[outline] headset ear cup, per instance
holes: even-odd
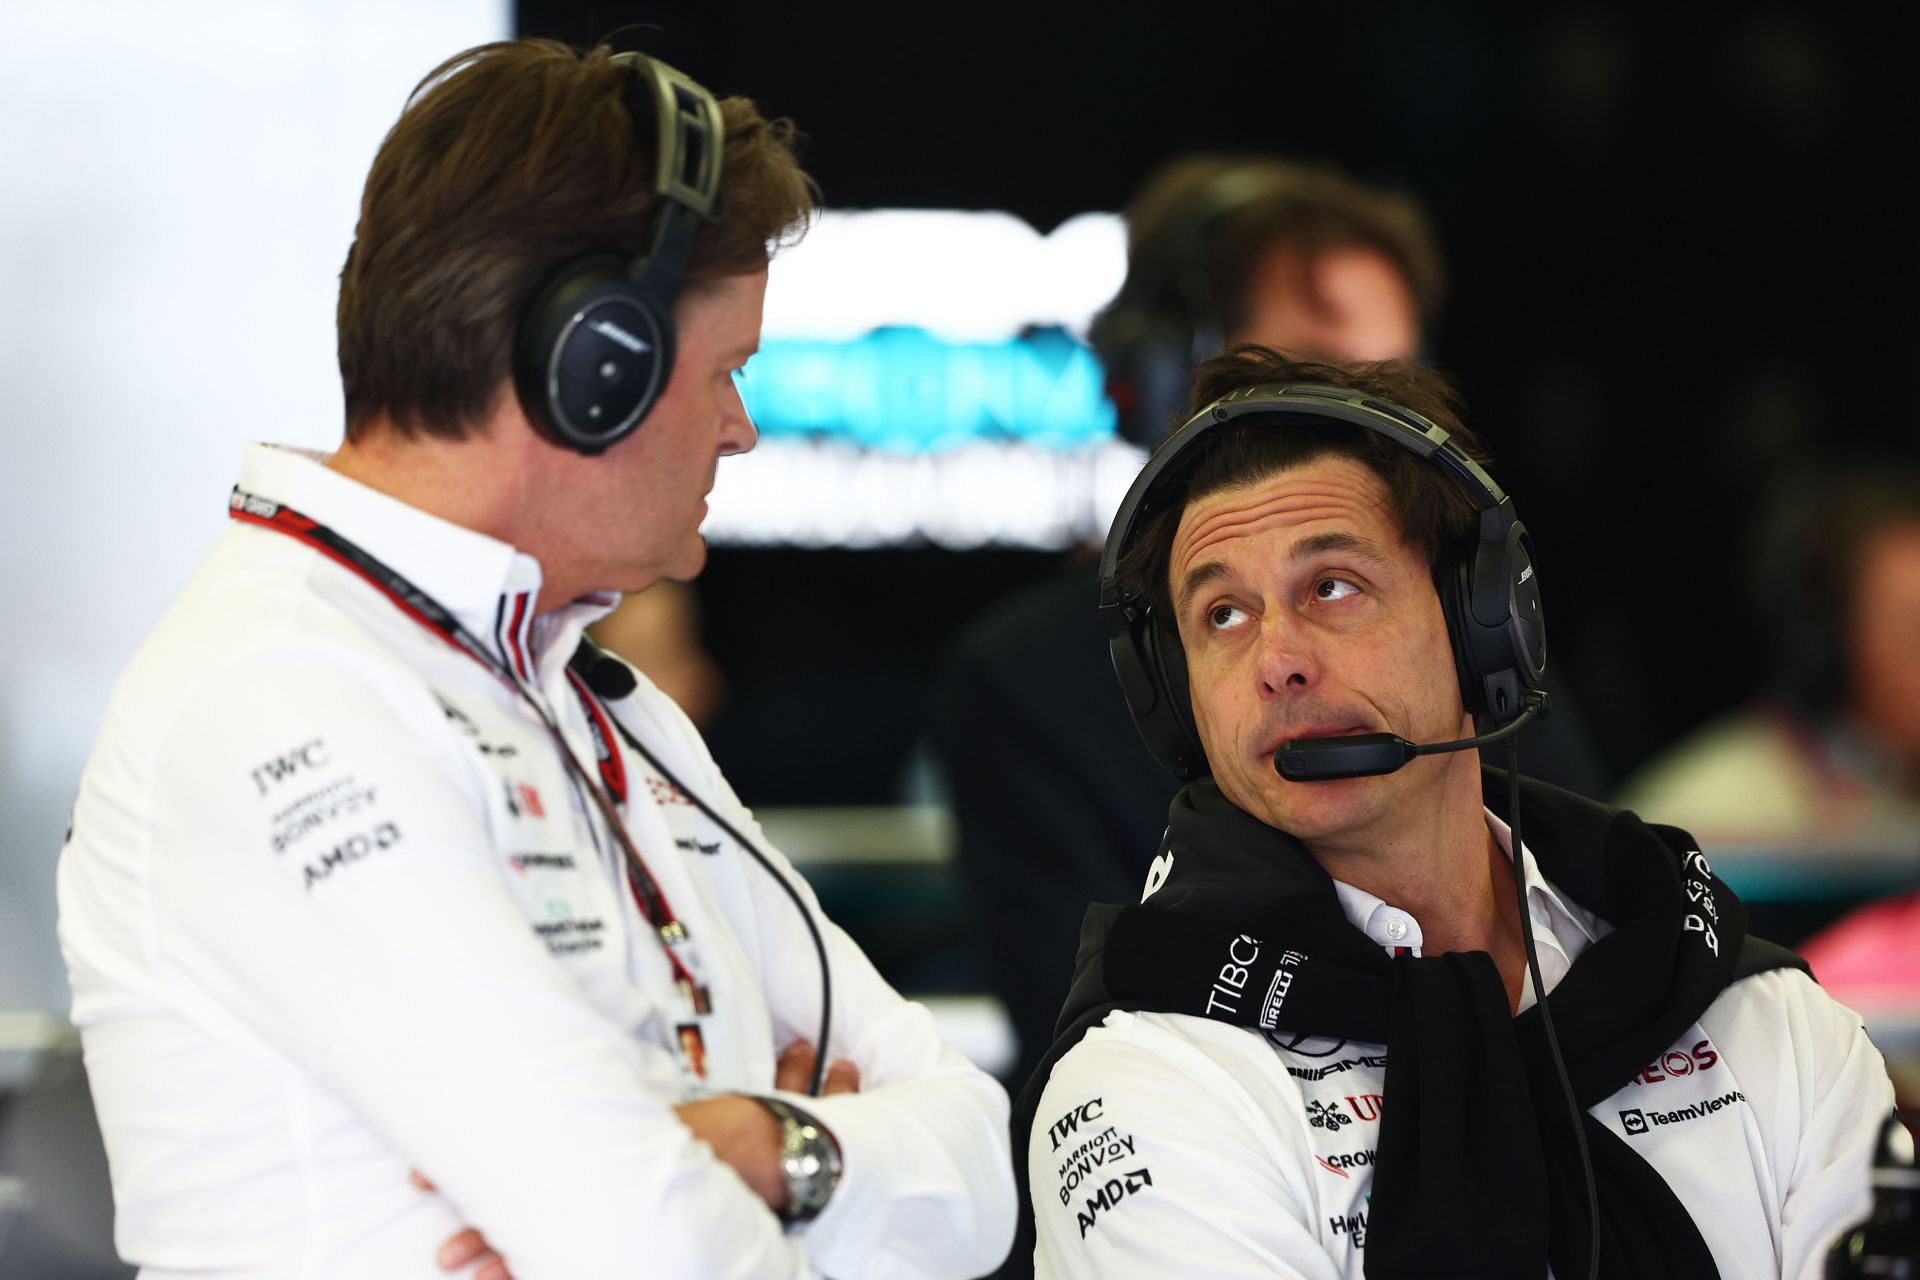
[[[1453,655],[1464,710],[1478,721],[1485,715],[1487,707],[1483,679],[1475,658],[1472,631],[1473,625],[1470,573],[1465,555],[1451,550],[1442,554],[1434,571],[1435,588],[1439,597]]]
[[[1150,752],[1176,776],[1189,781],[1208,773],[1205,760],[1192,726],[1183,652],[1175,635],[1169,639],[1151,607],[1132,609],[1116,605],[1108,611],[1109,651],[1112,665],[1135,724]]]
[[[634,431],[657,401],[673,366],[674,338],[671,311],[629,277],[627,264],[615,255],[599,254],[574,260],[556,272],[526,312],[516,338],[514,373],[521,404],[542,434],[555,443],[589,455],[601,452]]]
[[[1185,781],[1209,775],[1210,769],[1193,720],[1190,689],[1182,644],[1175,629],[1160,619],[1158,610],[1150,610],[1148,619],[1152,655],[1164,701],[1167,749],[1173,757],[1168,762],[1173,771]]]
[[[1486,730],[1511,722],[1524,709],[1526,691],[1542,688],[1546,660],[1544,623],[1530,540],[1523,525],[1497,508],[1483,512],[1482,535],[1469,553],[1456,558],[1449,577],[1454,584],[1448,620],[1466,707]]]

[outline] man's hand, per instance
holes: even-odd
[[[477,1263],[477,1268],[469,1280],[514,1280],[504,1261],[493,1249],[477,1229],[468,1227],[443,1243],[436,1252],[436,1262],[442,1270],[452,1272]],[[418,1171],[410,1171],[410,1180],[418,1190],[431,1193],[436,1190],[434,1184]]]
[[[811,1043],[805,1040],[797,1040],[781,1053],[777,1061],[775,1087],[784,1092],[806,1093],[816,1062],[816,1052]],[[859,1068],[848,1059],[839,1059],[830,1064],[822,1085],[822,1096],[858,1091],[860,1083]]]
[[[708,1143],[717,1157],[736,1171],[770,1208],[777,1211],[786,1205],[787,1185],[779,1158],[781,1125],[766,1108],[747,1096],[729,1094],[682,1104],[674,1108],[684,1124],[699,1138]],[[809,1085],[817,1056],[813,1046],[804,1040],[791,1044],[777,1060],[775,1087],[783,1091],[803,1093]],[[858,1092],[860,1081],[857,1065],[843,1058],[830,1064],[822,1086],[822,1096]]]
[[[787,1186],[779,1158],[781,1128],[771,1113],[752,1098],[735,1093],[677,1105],[675,1110],[684,1125],[711,1148],[718,1158],[733,1168],[773,1211],[786,1204]],[[451,1272],[478,1263],[471,1280],[513,1280],[506,1265],[477,1229],[466,1227],[438,1249],[435,1259],[442,1270]],[[818,1057],[812,1043],[802,1040],[792,1043],[777,1059],[775,1087],[784,1092],[805,1093]],[[860,1082],[859,1068],[848,1059],[832,1061],[822,1083],[822,1096],[858,1092]],[[409,1175],[415,1187],[431,1193],[436,1187],[416,1170]]]

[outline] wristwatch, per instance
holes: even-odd
[[[787,1185],[786,1205],[777,1214],[784,1224],[809,1222],[825,1208],[842,1174],[842,1160],[838,1142],[830,1131],[813,1117],[780,1099],[762,1096],[756,1098],[781,1125],[780,1161]]]

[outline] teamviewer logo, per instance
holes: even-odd
[[[1642,1134],[1648,1131],[1649,1125],[1640,1109],[1626,1109],[1619,1113],[1626,1133],[1630,1135]]]

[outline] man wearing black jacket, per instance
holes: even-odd
[[[988,950],[990,990],[1006,1004],[1020,1043],[1013,1083],[1025,1079],[1049,1044],[1084,903],[1132,893],[1163,829],[1178,782],[1142,749],[1108,675],[1102,634],[1093,610],[1095,550],[1071,555],[1051,577],[993,607],[965,632],[947,657],[930,731],[947,776],[959,829],[959,863]],[[1121,437],[1151,450],[1181,420],[1194,365],[1229,342],[1258,342],[1303,358],[1348,362],[1410,357],[1420,349],[1441,305],[1443,269],[1432,228],[1416,200],[1333,169],[1270,157],[1197,153],[1179,157],[1158,168],[1128,205],[1128,274],[1119,293],[1095,320],[1090,339],[1105,366]],[[1555,717],[1524,744],[1523,770],[1585,794],[1603,794],[1609,783],[1581,716],[1564,690],[1555,689]]]
[[[1537,701],[1546,650],[1527,535],[1436,376],[1404,364],[1358,369],[1294,364],[1263,348],[1239,348],[1200,367],[1193,403],[1207,406],[1151,460],[1116,521],[1101,580],[1117,672],[1149,744],[1191,782],[1178,798],[1140,905],[1090,911],[1061,1035],[1018,1109],[1036,1242],[1015,1247],[1042,1275],[1483,1276],[1600,1276],[1816,1276],[1830,1239],[1866,1211],[1872,1141],[1892,1099],[1883,1064],[1854,1015],[1824,996],[1786,952],[1746,935],[1743,909],[1685,834],[1483,766],[1474,750],[1413,751],[1524,725]]]

